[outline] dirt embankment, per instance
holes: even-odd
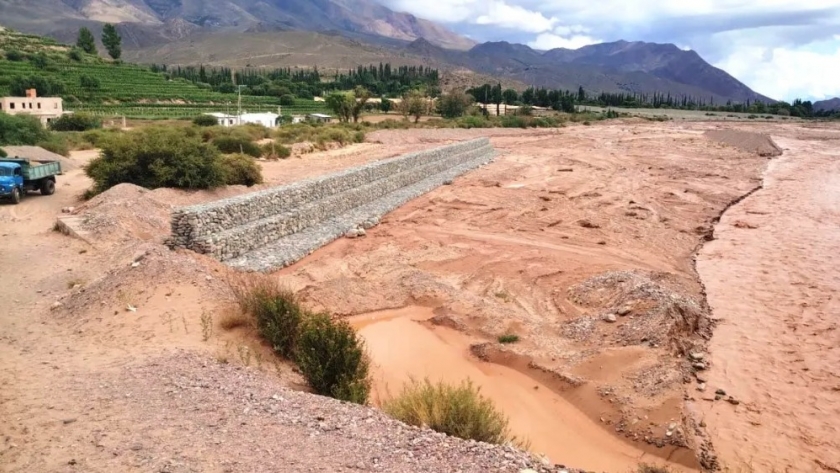
[[[555,130],[420,130],[375,132],[366,144],[263,165],[270,186],[446,142],[488,134],[502,155],[497,161],[395,211],[363,239],[337,241],[277,276],[301,292],[311,306],[347,316],[408,305],[434,309],[438,319],[471,345],[491,343],[484,356],[542,384],[596,426],[652,457],[668,457],[679,469],[698,466],[693,450],[702,443],[682,406],[686,396],[695,397],[690,354],[706,345],[710,330],[701,287],[692,266],[692,254],[726,204],[756,186],[767,159],[703,138],[707,125],[613,124]],[[219,323],[230,309],[224,282],[228,269],[217,262],[186,252],[171,253],[162,246],[171,206],[207,201],[250,190],[243,188],[191,193],[120,186],[81,206],[75,198],[90,184],[78,169],[61,178],[56,196],[25,200],[21,206],[0,206],[3,246],[16,251],[0,253],[0,267],[20,269],[0,276],[0,298],[14,301],[16,311],[1,315],[0,374],[3,426],[0,459],[12,471],[149,471],[258,471],[282,469],[387,470],[407,460],[407,471],[429,471],[464,465],[464,471],[517,471],[525,460],[517,454],[409,432],[353,408],[284,391],[285,387],[300,388],[300,378],[245,329],[223,330]],[[69,206],[90,238],[91,245],[50,231],[56,217]],[[521,342],[504,348],[493,343],[498,334],[518,334]],[[172,353],[173,346],[199,356]],[[565,462],[561,448],[551,459]]]

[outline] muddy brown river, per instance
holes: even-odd
[[[677,465],[670,464],[611,433],[549,387],[514,369],[493,363],[482,362],[470,354],[469,345],[478,341],[450,328],[432,325],[426,321],[434,316],[432,308],[408,307],[400,309],[375,312],[352,317],[348,319],[365,340],[373,361],[373,400],[380,402],[398,394],[404,384],[414,378],[458,384],[466,379],[470,380],[508,416],[513,434],[529,442],[531,451],[547,456],[551,460],[605,472],[625,472],[633,470],[641,462],[670,466],[675,471],[693,471]]]

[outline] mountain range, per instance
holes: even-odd
[[[836,98],[813,102],[813,108],[815,112],[834,111],[840,112],[840,97],[836,97]]]
[[[536,50],[524,45],[498,41],[479,44],[433,22],[391,10],[373,0],[0,0],[0,23],[27,32],[49,35],[66,42],[73,42],[79,26],[87,26],[97,32],[105,22],[116,23],[124,39],[126,58],[134,61],[176,64],[206,64],[240,66],[317,66],[323,68],[345,68],[378,60],[399,64],[427,64],[442,69],[445,74],[469,71],[482,80],[488,76],[513,84],[574,90],[581,86],[592,92],[669,93],[676,96],[686,95],[720,103],[727,101],[772,100],[755,92],[724,71],[709,64],[693,51],[685,51],[671,44],[620,41],[593,45],[574,50],[566,49]]]

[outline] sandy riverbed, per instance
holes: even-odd
[[[699,468],[698,452],[717,453],[722,466],[738,466],[741,461],[761,466],[754,471],[831,471],[836,468],[837,382],[830,369],[837,364],[832,314],[838,279],[827,256],[837,252],[837,190],[836,131],[761,123],[744,129],[771,133],[789,153],[775,161],[707,138],[704,133],[720,123],[609,123],[552,130],[412,130],[375,132],[361,145],[263,165],[270,186],[422,148],[487,134],[501,153],[496,162],[397,209],[363,239],[337,241],[277,275],[298,290],[309,306],[347,317],[404,307],[429,323],[401,317],[360,327],[378,361],[381,386],[397,391],[406,371],[474,377],[499,400],[515,428],[556,462],[622,473],[638,459],[667,462],[680,469]],[[16,250],[0,252],[0,280],[0,298],[13,301],[15,311],[0,311],[0,417],[0,462],[11,471],[265,471],[269,469],[355,471],[403,464],[403,449],[387,442],[399,436],[390,424],[355,437],[311,420],[346,411],[317,399],[298,403],[281,422],[247,413],[266,412],[253,396],[301,387],[301,378],[247,330],[224,331],[217,323],[231,307],[225,288],[226,267],[188,252],[171,253],[163,247],[171,206],[206,201],[249,191],[243,187],[192,193],[119,187],[84,205],[76,198],[90,183],[78,168],[61,177],[55,197],[32,196],[19,206],[0,205],[1,246]],[[428,439],[405,471],[435,471],[454,459],[444,451],[458,451],[463,465],[486,456]],[[693,256],[725,206],[760,184],[767,164],[767,188],[729,210],[697,262],[713,311],[704,306],[703,285],[694,270]],[[54,220],[70,205],[89,233],[89,244],[51,231]],[[707,391],[700,393],[686,352],[708,347],[708,353]],[[463,471],[518,471],[513,463],[476,463]],[[702,400],[719,387],[742,403]],[[520,335],[521,342],[501,348],[494,340],[506,332]],[[208,338],[202,320],[209,314],[213,322]],[[238,378],[247,388],[225,389]],[[623,313],[613,324],[603,319],[615,312]],[[713,332],[709,317],[722,319]],[[383,343],[399,335],[406,343]],[[81,166],[89,153],[73,157]],[[142,253],[139,267],[130,265]]]

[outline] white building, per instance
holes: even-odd
[[[249,123],[262,125],[268,128],[273,128],[277,126],[277,120],[280,115],[269,112],[265,112],[263,113],[245,113],[240,116],[240,124],[244,124]]]
[[[41,121],[42,125],[46,126],[53,120],[60,117],[65,113],[63,109],[63,100],[59,97],[38,97],[36,89],[27,89],[25,97],[0,97],[0,111],[4,112],[11,115],[24,114],[32,115],[36,117]]]
[[[277,120],[280,116],[271,112],[263,113],[244,113],[239,116],[227,114],[219,112],[206,113],[216,118],[218,123],[220,126],[229,127],[244,124],[259,124],[269,128],[273,128],[277,126]]]
[[[218,123],[218,125],[226,127],[237,125],[240,122],[237,116],[218,112],[207,113],[207,114],[216,118]]]

